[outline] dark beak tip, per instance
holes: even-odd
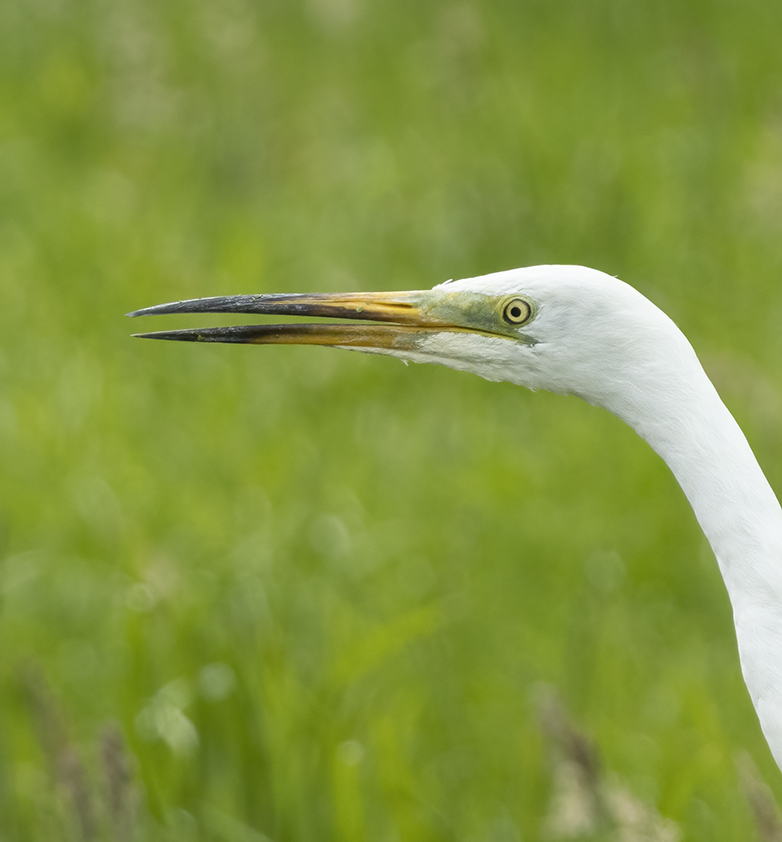
[[[126,317],[133,318],[151,315],[156,315],[167,311],[162,308],[168,308],[172,305],[155,305],[155,306],[143,308],[131,311],[125,314]]]
[[[203,341],[201,334],[196,331],[185,331],[164,331],[144,333],[131,334],[131,338],[177,341],[189,341],[194,342],[199,341]]]

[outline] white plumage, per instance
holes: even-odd
[[[711,384],[687,338],[661,310],[630,286],[599,271],[577,266],[536,266],[451,282],[425,292],[239,296],[196,300],[149,308],[130,315],[185,312],[250,312],[275,315],[336,316],[372,324],[249,326],[146,334],[154,338],[227,342],[320,344],[395,356],[408,361],[439,363],[493,380],[506,380],[529,388],[576,395],[615,414],[637,431],[667,463],[683,489],[713,549],[732,603],[742,670],[765,735],[778,764],[782,767],[782,510],[740,428]]]

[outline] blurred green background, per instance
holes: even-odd
[[[616,419],[583,403],[439,369],[323,349],[169,345],[130,340],[132,330],[201,324],[184,318],[131,324],[124,312],[166,300],[243,292],[423,288],[445,280],[541,262],[586,263],[628,280],[670,313],[689,336],[777,488],[782,488],[782,246],[782,4],[761,0],[593,0],[429,0],[5,0],[0,7],[0,543],[0,839],[353,840],[537,840],[549,833],[557,785],[552,750],[540,724],[539,699],[554,688],[576,723],[599,747],[607,774],[679,827],[686,840],[759,839],[735,759],[746,750],[779,798],[782,786],[741,679],[728,601],[710,550],[672,476],[650,449]]]

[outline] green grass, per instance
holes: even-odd
[[[714,841],[758,838],[734,758],[747,750],[779,799],[782,786],[741,680],[728,602],[714,560],[675,481],[654,454],[615,418],[580,403],[438,369],[318,349],[170,346],[132,341],[125,311],[172,299],[239,292],[411,288],[536,262],[584,262],[628,280],[666,309],[690,336],[777,488],[782,488],[782,330],[781,5],[759,0],[391,2],[259,0],[6,0],[0,6],[0,542],[0,840],[86,839],[467,841],[510,842],[540,838],[553,793],[550,757],[535,705],[542,685],[551,685],[625,787],[679,825],[686,840]],[[137,806],[112,830],[109,786]]]

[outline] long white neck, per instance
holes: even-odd
[[[725,406],[687,342],[675,371],[656,370],[653,365],[632,391],[614,399],[607,395],[603,404],[633,427],[668,464],[689,500],[718,561],[732,603],[743,673],[765,735],[778,764],[782,767],[782,509],[739,426]]]

